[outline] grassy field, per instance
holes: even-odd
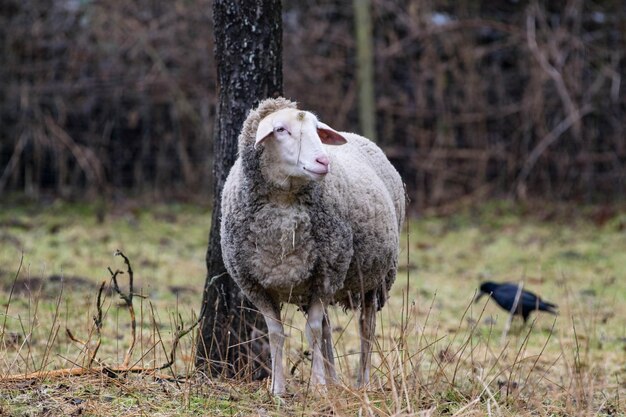
[[[354,313],[331,309],[338,366],[342,383],[322,393],[307,385],[309,368],[301,314],[290,306],[283,310],[287,331],[286,352],[291,394],[279,402],[268,394],[268,382],[209,380],[193,372],[194,331],[182,338],[173,367],[160,371],[158,377],[139,374],[116,376],[108,372],[84,373],[79,376],[42,375],[39,379],[14,377],[28,372],[87,367],[98,340],[102,340],[92,367],[122,365],[132,336],[128,307],[110,288],[111,275],[108,269],[127,271],[118,249],[131,260],[134,272],[134,306],[137,323],[136,343],[128,364],[151,369],[167,361],[176,329],[191,324],[199,310],[205,273],[204,258],[210,219],[207,206],[125,203],[109,208],[103,219],[94,205],[55,203],[44,205],[0,204],[0,416],[87,415],[91,416],[266,415],[570,416],[575,415],[621,416],[626,410],[626,208],[541,205],[522,206],[509,202],[491,202],[446,216],[426,215],[412,219],[403,234],[401,268],[387,306],[379,313],[372,383],[365,391],[352,388],[358,357],[357,319]],[[508,314],[486,299],[472,303],[479,283],[486,280],[518,282],[559,305],[560,316],[533,314],[526,327],[516,318],[508,329]],[[94,323],[100,283],[106,282],[102,297],[102,325],[99,338]],[[118,276],[122,291],[128,291],[128,273]]]

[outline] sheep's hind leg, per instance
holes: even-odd
[[[325,349],[323,345],[323,325],[325,308],[321,300],[317,299],[312,301],[307,312],[307,322],[305,330],[312,354],[311,384],[316,385],[325,385],[326,382],[324,372],[325,367],[324,362],[324,355],[321,349]]]
[[[273,307],[261,310],[267,324],[270,347],[272,372],[271,390],[274,395],[280,395],[285,393],[285,377],[283,369],[283,349],[285,337],[283,325],[280,318],[280,308],[273,306]]]
[[[363,387],[369,384],[370,380],[371,356],[372,345],[374,341],[376,323],[377,301],[376,290],[365,294],[361,304],[361,308],[359,324],[361,343],[360,366],[357,381],[357,386]]]
[[[335,368],[333,347],[332,336],[332,329],[327,309],[325,309],[322,327],[322,350],[324,357],[324,362],[326,373],[326,377],[328,378],[328,382],[333,383],[337,383],[338,380]]]

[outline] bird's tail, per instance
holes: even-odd
[[[552,314],[557,315],[558,315],[558,310],[557,312],[558,306],[555,304],[543,301],[541,301],[539,305],[539,310],[545,311]]]

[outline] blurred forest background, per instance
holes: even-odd
[[[404,177],[410,197],[418,209],[501,195],[563,199],[580,202],[607,202],[623,198],[626,178],[626,97],[623,79],[626,74],[626,8],[622,0],[528,2],[520,1],[372,0],[371,14],[374,61],[376,138]],[[211,197],[212,145],[217,98],[211,0],[3,0],[0,4],[0,197],[15,192],[35,198],[52,195],[72,199],[99,195],[111,198],[149,193],[160,198]],[[356,45],[353,2],[292,0],[283,2],[283,57],[285,94],[337,129],[360,132]]]

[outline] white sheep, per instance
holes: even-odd
[[[239,156],[231,170],[224,187],[222,203],[221,239],[223,257],[228,273],[265,318],[268,328],[272,366],[272,392],[277,395],[285,393],[283,362],[284,331],[280,315],[280,303],[287,302],[300,306],[307,315],[306,334],[312,354],[311,383],[320,385],[336,381],[330,324],[326,309],[329,304],[338,304],[348,308],[360,308],[361,349],[358,385],[369,384],[371,345],[374,337],[376,312],[383,306],[396,275],[400,232],[405,212],[405,193],[400,176],[377,146],[367,139],[352,133],[340,133],[320,122],[314,114],[296,109],[296,103],[282,98],[264,100],[248,114],[239,137]]]

